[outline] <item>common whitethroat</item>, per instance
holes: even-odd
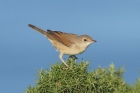
[[[81,35],[79,36],[75,34],[67,33],[59,31],[53,31],[49,29],[46,31],[43,30],[31,24],[28,25],[28,26],[39,32],[47,37],[52,44],[60,53],[59,57],[64,64],[68,67],[68,66],[64,60],[62,58],[63,55],[66,54],[71,56],[75,56],[75,55],[83,53],[88,47],[88,46],[94,42],[98,42],[97,41],[92,39],[90,36],[86,35]]]

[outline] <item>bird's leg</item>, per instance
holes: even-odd
[[[66,66],[67,68],[68,66],[64,60],[62,59],[63,53],[60,53],[59,57],[61,60]]]

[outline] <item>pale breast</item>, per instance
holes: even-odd
[[[53,46],[60,52],[64,54],[73,55],[80,54],[86,50],[86,47],[80,47],[77,45],[76,44],[70,47],[66,46],[61,43],[57,42],[54,42],[50,40]]]

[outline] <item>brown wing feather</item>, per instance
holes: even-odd
[[[48,30],[47,32],[55,38],[56,38],[56,40],[65,45],[69,47],[72,46],[70,45],[75,43],[71,40],[74,36],[78,36],[74,34],[70,34],[59,31],[52,31]]]
[[[76,36],[78,36],[76,34],[72,34],[66,33],[59,31],[52,31],[48,29],[47,32],[31,24],[28,25],[28,26],[41,33],[48,37],[48,38],[52,40],[57,41],[69,47],[72,45],[70,44],[74,44],[74,41],[71,40]]]

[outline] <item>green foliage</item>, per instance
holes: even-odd
[[[83,61],[79,63],[75,62],[71,59],[69,59],[68,58],[67,63],[70,66],[67,68],[65,67],[63,63],[58,63],[55,65],[51,66],[50,70],[42,70],[38,71],[38,78],[36,82],[36,86],[32,87],[30,85],[26,91],[26,93],[140,93],[140,78],[137,82],[136,85],[130,85],[126,84],[122,76],[124,71],[123,68],[117,69],[116,70],[113,64],[110,65],[110,67],[104,68],[100,68],[100,67],[90,72],[89,73],[88,66],[89,62],[83,62]]]

